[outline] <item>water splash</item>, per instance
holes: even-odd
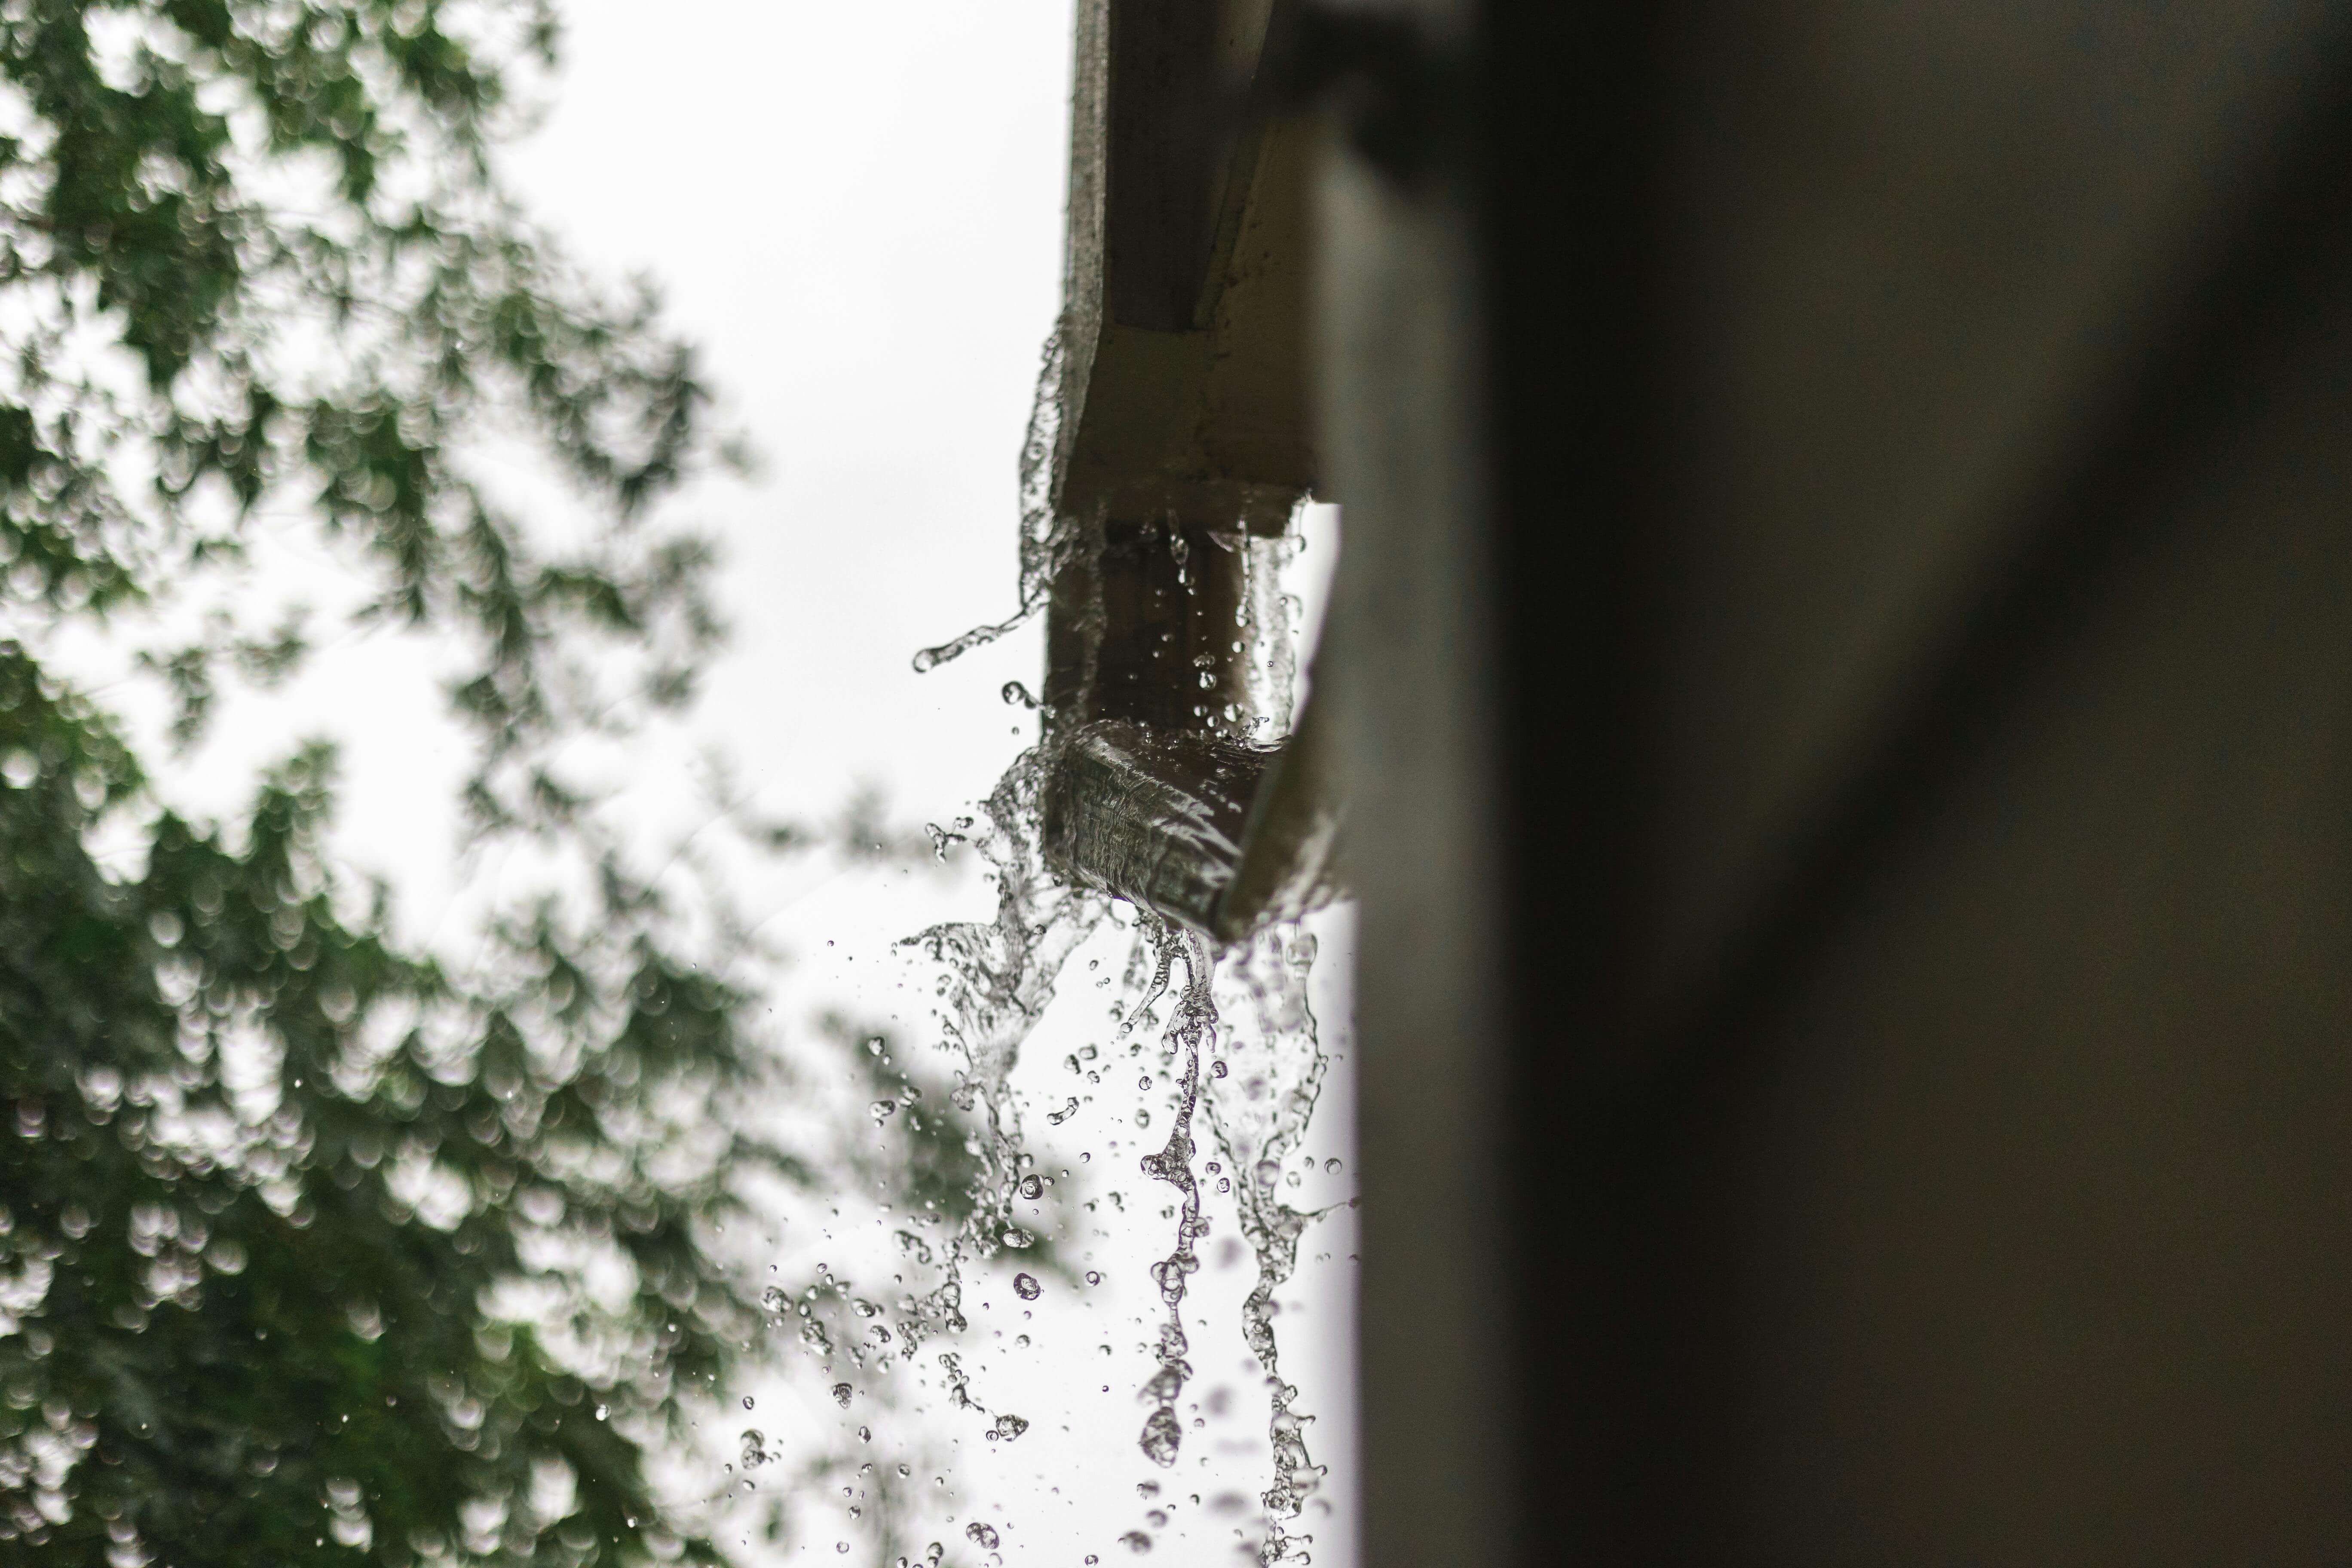
[[[1144,1173],[1176,1189],[1181,1199],[1172,1252],[1152,1266],[1151,1275],[1169,1314],[1159,1336],[1159,1369],[1142,1388],[1140,1396],[1153,1405],[1139,1440],[1145,1457],[1162,1468],[1172,1467],[1181,1450],[1182,1426],[1175,1405],[1191,1373],[1181,1310],[1190,1278],[1201,1267],[1194,1245],[1203,1232],[1200,1184],[1192,1166],[1194,1152],[1192,1128],[1199,1100],[1203,1047],[1214,1042],[1216,1014],[1210,988],[1214,962],[1202,937],[1150,918],[1143,927],[1155,954],[1155,972],[1148,997],[1137,1015],[1148,1015],[1153,1001],[1168,991],[1176,963],[1183,963],[1186,975],[1163,1040],[1182,1058],[1175,1118],[1163,1148],[1139,1162]]]
[[[1257,1281],[1242,1307],[1244,1341],[1265,1372],[1275,1475],[1262,1499],[1269,1526],[1260,1562],[1276,1563],[1289,1548],[1283,1526],[1295,1518],[1328,1471],[1313,1463],[1304,1436],[1305,1418],[1294,1409],[1299,1390],[1282,1380],[1274,1325],[1274,1297],[1295,1271],[1298,1244],[1307,1226],[1328,1210],[1295,1210],[1278,1194],[1285,1163],[1296,1153],[1307,1131],[1329,1064],[1307,992],[1318,943],[1293,923],[1272,927],[1229,952],[1220,977],[1226,983],[1225,1014],[1246,1023],[1230,1029],[1223,1072],[1213,1074],[1206,1109],[1221,1157],[1239,1176],[1235,1195],[1241,1226],[1257,1262]]]
[[[1184,1305],[1207,1227],[1200,1159],[1208,1152],[1230,1173],[1240,1231],[1256,1259],[1256,1280],[1241,1310],[1243,1339],[1265,1373],[1273,1471],[1261,1496],[1266,1526],[1256,1550],[1261,1564],[1299,1562],[1307,1539],[1289,1531],[1327,1472],[1312,1462],[1297,1387],[1282,1381],[1273,1299],[1293,1275],[1300,1237],[1324,1211],[1292,1208],[1280,1195],[1310,1121],[1328,1064],[1306,994],[1317,944],[1293,923],[1277,926],[1218,953],[1200,936],[1137,910],[1137,955],[1113,1009],[1122,1038],[1165,1017],[1158,1031],[1175,1093],[1160,1147],[1139,1160],[1144,1175],[1172,1189],[1178,1213],[1171,1247],[1150,1268],[1165,1312],[1154,1348],[1154,1369],[1137,1392],[1147,1408],[1135,1441],[1143,1457],[1162,1469],[1177,1464],[1187,1434],[1179,1402],[1193,1376]],[[1051,759],[1043,746],[1018,760],[977,814],[971,841],[995,879],[996,908],[989,920],[939,924],[907,941],[929,962],[942,1039],[961,1060],[950,1100],[971,1125],[979,1170],[966,1218],[945,1237],[900,1233],[906,1264],[922,1266],[933,1288],[901,1295],[893,1314],[853,1293],[850,1280],[820,1268],[815,1288],[794,1300],[777,1292],[772,1309],[793,1316],[820,1359],[870,1364],[854,1337],[826,1338],[826,1317],[873,1331],[872,1319],[887,1315],[905,1364],[919,1346],[964,1335],[963,1290],[972,1267],[1051,1242],[1030,1232],[1014,1205],[1045,1198],[1050,1186],[1023,1133],[1021,1099],[1009,1083],[1075,950],[1104,925],[1113,908],[1106,895],[1058,884],[1043,863],[1038,838],[1037,792]],[[983,1418],[992,1445],[1017,1440],[1031,1423],[991,1405],[961,1357],[940,1342],[923,1360],[939,1367],[948,1405]],[[1025,1303],[1045,1293],[1039,1276],[1061,1266],[1049,1258],[1013,1275],[1011,1292]]]
[[[1124,1038],[1171,1002],[1160,1040],[1174,1079],[1174,1110],[1160,1147],[1139,1160],[1145,1175],[1174,1190],[1175,1237],[1150,1272],[1164,1309],[1152,1372],[1138,1392],[1148,1408],[1136,1441],[1144,1458],[1163,1469],[1178,1463],[1187,1431],[1178,1404],[1192,1374],[1183,1307],[1207,1229],[1195,1124],[1204,1110],[1258,1272],[1241,1312],[1243,1337],[1265,1375],[1273,1472],[1261,1497],[1266,1521],[1259,1562],[1303,1561],[1306,1538],[1286,1531],[1327,1472],[1311,1461],[1297,1389],[1281,1379],[1273,1298],[1293,1276],[1300,1238],[1322,1211],[1293,1209],[1279,1196],[1285,1166],[1305,1137],[1328,1064],[1305,994],[1316,943],[1290,922],[1217,953],[1206,939],[1138,909],[1139,960],[1112,1014]],[[1043,794],[1094,685],[1093,650],[1103,611],[1097,572],[1095,603],[1074,606],[1084,653],[1076,710],[1046,709],[1018,681],[1004,686],[1004,700],[1042,712],[1045,738],[1014,763],[974,819],[959,819],[953,838],[976,849],[995,882],[998,905],[992,920],[939,924],[908,941],[932,961],[943,1041],[962,1058],[952,1103],[981,1122],[971,1148],[981,1163],[965,1221],[936,1249],[918,1241],[908,1256],[938,1274],[929,1292],[901,1298],[899,1332],[908,1349],[970,1328],[961,1309],[966,1269],[1036,1240],[1016,1219],[1014,1202],[1044,1194],[1010,1079],[1073,952],[1104,922],[1115,901],[1104,891],[1057,881],[1042,853]],[[1242,553],[1244,579],[1233,637],[1249,677],[1237,702],[1197,714],[1210,733],[1265,744],[1288,731],[1297,671],[1294,632],[1298,606],[1282,579],[1297,541],[1234,536],[1212,542]],[[916,655],[915,668],[925,671],[1011,631],[1045,605],[1062,568],[1102,542],[1098,521],[1053,515],[1050,479],[1061,418],[1062,342],[1059,331],[1046,344],[1021,465],[1020,605],[1013,616]],[[936,1354],[953,1405],[989,1415],[953,1351]],[[1017,1437],[1029,1423],[996,1413],[986,1436],[998,1443]],[[1058,1128],[1078,1113],[1078,1099],[1055,1095],[1047,1121]],[[1043,1294],[1035,1273],[1017,1273],[1013,1290],[1025,1303]],[[1150,1551],[1154,1537],[1138,1530],[1121,1540],[1132,1552]],[[1155,1108],[1139,1108],[1133,1125],[1150,1127]]]
[[[970,1330],[965,1298],[975,1268],[1013,1251],[1042,1276],[1060,1269],[1047,1225],[1033,1232],[1015,1205],[1051,1200],[1050,1187],[1023,1140],[1020,1103],[1006,1084],[1026,1039],[1048,1006],[1068,954],[1097,927],[1109,905],[1100,895],[1059,886],[1045,869],[1036,835],[1038,784],[1047,762],[1042,749],[1021,757],[971,816],[957,818],[953,837],[979,858],[993,879],[997,903],[991,919],[939,924],[898,944],[920,952],[934,981],[940,1043],[961,1059],[950,1084],[918,1084],[919,1067],[898,1061],[889,1036],[835,1017],[824,1024],[841,1043],[853,1105],[863,1108],[876,1141],[844,1152],[854,1168],[881,1183],[902,1174],[894,1161],[911,1160],[919,1206],[880,1205],[875,1251],[841,1237],[850,1258],[814,1262],[813,1275],[769,1288],[762,1300],[771,1331],[795,1335],[842,1412],[894,1413],[928,1381],[950,1409],[982,1418],[992,1445],[1013,1444],[1031,1431],[1031,1419],[992,1405],[958,1346]],[[836,1445],[814,1452],[776,1490],[809,1500],[834,1492],[886,1563],[904,1547],[929,1506],[905,1464],[860,1464],[861,1454]],[[954,1173],[926,1204],[919,1184]],[[858,1426],[858,1443],[873,1442],[872,1427]],[[861,1295],[852,1270],[872,1282]],[[925,1441],[919,1427],[898,1440]]]
[[[1026,1248],[1035,1238],[1015,1220],[1015,1202],[1044,1191],[1022,1137],[1019,1105],[1007,1083],[1024,1043],[1050,1005],[1063,964],[1102,919],[1108,904],[1098,893],[1062,885],[1046,871],[1039,841],[1039,793],[1049,759],[1043,745],[1018,758],[982,807],[985,822],[972,840],[995,879],[999,901],[992,920],[938,924],[902,943],[923,951],[939,973],[939,1013],[946,1041],[964,1060],[951,1100],[960,1110],[982,1112],[981,1172],[971,1193],[971,1208],[961,1229],[945,1244],[941,1283],[918,1302],[902,1329],[912,1345],[938,1332],[958,1332],[965,1324],[960,1310],[962,1270],[967,1261],[990,1259],[1005,1247]]]
[[[945,643],[918,651],[911,663],[916,673],[925,673],[1008,634],[1030,619],[1046,602],[1054,577],[1081,542],[1083,531],[1076,519],[1057,516],[1052,503],[1053,468],[1063,421],[1063,382],[1066,365],[1066,324],[1058,323],[1042,347],[1040,369],[1021,454],[1019,472],[1019,600],[1013,615],[1000,622],[976,626]]]

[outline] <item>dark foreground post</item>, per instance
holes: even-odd
[[[1393,0],[1321,8],[1317,38],[1335,147],[1318,205],[1324,479],[1347,504],[1341,584],[1317,675],[1349,801],[1348,879],[1360,898],[1366,1531],[1373,1568],[1507,1563],[2329,1561],[2352,1539],[2352,71],[2346,13],[2322,5],[1891,6]]]

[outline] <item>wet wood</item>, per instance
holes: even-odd
[[[1065,875],[1121,895],[1202,932],[1216,933],[1221,908],[1241,866],[1248,815],[1272,752],[1199,733],[1168,733],[1117,720],[1087,725],[1069,736],[1045,794],[1045,849]]]
[[[1054,505],[1087,539],[1051,585],[1043,701],[1055,772],[1047,785],[1047,849],[1064,874],[1118,893],[1212,935],[1231,936],[1292,890],[1301,864],[1289,849],[1328,840],[1304,768],[1272,769],[1275,752],[1236,742],[1251,717],[1246,539],[1280,535],[1317,475],[1305,375],[1307,127],[1276,114],[1265,62],[1296,26],[1294,0],[1080,0],[1059,437],[1055,452]],[[1269,813],[1257,796],[1276,778],[1281,808]],[[1264,847],[1253,848],[1254,823],[1279,825]]]

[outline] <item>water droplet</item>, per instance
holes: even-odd
[[[1026,1419],[1012,1414],[1001,1414],[989,1435],[992,1438],[1001,1437],[1004,1441],[1009,1442],[1019,1438],[1029,1427],[1030,1424]]]
[[[1163,1405],[1155,1409],[1147,1419],[1139,1441],[1139,1446],[1147,1458],[1162,1468],[1173,1467],[1182,1440],[1180,1420],[1172,1408]]]
[[[869,1112],[877,1121],[886,1119],[894,1114],[898,1106],[892,1100],[886,1098],[873,1101],[869,1108]]]
[[[982,1522],[974,1521],[967,1525],[966,1536],[985,1550],[993,1551],[998,1547],[1000,1540],[998,1533],[993,1528]]]
[[[1034,1238],[1032,1234],[1018,1226],[1007,1227],[1001,1238],[1005,1247],[1019,1249],[1034,1246]]]
[[[870,1442],[872,1436],[870,1426],[861,1426],[857,1430],[857,1435],[861,1442]],[[901,1473],[904,1474],[904,1467],[901,1467]]]
[[[1228,1068],[1225,1062],[1220,1060],[1213,1063],[1211,1069],[1213,1079],[1222,1079],[1228,1076]]]
[[[746,1394],[741,1400],[741,1405],[744,1409],[749,1410],[754,1408],[754,1397]]]
[[[1047,1119],[1050,1124],[1059,1125],[1066,1121],[1076,1114],[1079,1108],[1079,1101],[1074,1098],[1069,1098],[1060,1110],[1049,1114]]]
[[[846,1554],[850,1549],[850,1543],[845,1541],[836,1542],[836,1553]]]
[[[1341,1170],[1341,1163],[1337,1157],[1327,1160],[1324,1167],[1327,1173],[1336,1174]]]
[[[846,1383],[834,1384],[830,1392],[836,1404],[845,1409],[851,1403],[854,1393],[852,1385]]]
[[[1033,1276],[1024,1272],[1016,1275],[1013,1283],[1015,1293],[1024,1300],[1036,1300],[1042,1293],[1042,1287]]]
[[[1033,1173],[1023,1178],[1018,1188],[1021,1197],[1034,1202],[1043,1197],[1045,1184],[1039,1175]]]
[[[1101,1283],[1102,1276],[1098,1271],[1089,1270],[1084,1274],[1085,1282],[1089,1286],[1097,1286]]]
[[[1138,1555],[1148,1553],[1152,1549],[1152,1538],[1141,1531],[1130,1531],[1121,1537],[1121,1542]]]
[[[601,1422],[607,1419],[609,1413],[609,1406],[600,1404],[594,1409],[594,1418]]]
[[[746,1468],[754,1468],[764,1462],[766,1457],[762,1448],[764,1440],[762,1433],[754,1427],[742,1432],[740,1438],[742,1447],[741,1461]]]

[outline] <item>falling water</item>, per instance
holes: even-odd
[[[1162,1468],[1173,1467],[1181,1448],[1182,1426],[1175,1405],[1191,1373],[1181,1310],[1189,1279],[1200,1267],[1194,1246],[1202,1231],[1199,1179],[1192,1168],[1192,1126],[1199,1101],[1203,1046],[1213,1044],[1217,1019],[1209,991],[1211,962],[1203,939],[1156,921],[1146,927],[1156,951],[1156,969],[1143,1012],[1168,989],[1176,963],[1183,963],[1186,977],[1165,1037],[1182,1055],[1178,1111],[1164,1147],[1139,1162],[1146,1174],[1176,1189],[1181,1199],[1173,1250],[1151,1268],[1152,1278],[1168,1312],[1159,1336],[1160,1368],[1141,1391],[1152,1409],[1143,1424],[1139,1445],[1147,1458]]]
[[[1274,1326],[1276,1293],[1291,1279],[1301,1237],[1320,1213],[1284,1203],[1285,1167],[1304,1139],[1328,1066],[1306,992],[1316,944],[1295,922],[1281,922],[1217,953],[1206,938],[1136,909],[1139,963],[1115,1014],[1121,1040],[1150,1026],[1167,1004],[1159,1043],[1175,1088],[1173,1123],[1140,1171],[1176,1195],[1173,1239],[1150,1270],[1162,1310],[1153,1371],[1138,1391],[1145,1412],[1135,1441],[1143,1457],[1162,1469],[1175,1466],[1187,1436],[1178,1402],[1192,1373],[1184,1306],[1205,1233],[1204,1175],[1232,1198],[1257,1273],[1241,1312],[1241,1336],[1265,1376],[1272,1473],[1261,1496],[1265,1527],[1259,1561],[1305,1563],[1307,1540],[1287,1531],[1324,1474],[1309,1455],[1297,1387],[1283,1382]],[[1018,1436],[1029,1422],[990,1408],[957,1352],[935,1346],[967,1330],[962,1298],[970,1268],[1041,1241],[1022,1226],[1017,1203],[1037,1197],[1045,1180],[1024,1138],[1021,1100],[1009,1081],[1073,952],[1105,923],[1117,901],[1108,893],[1059,880],[1045,862],[1042,795],[1062,742],[1047,711],[1045,740],[1016,760],[974,816],[938,841],[966,840],[984,861],[997,894],[992,919],[937,925],[906,941],[930,962],[942,1041],[961,1064],[950,1101],[975,1122],[977,1168],[961,1226],[935,1248],[908,1236],[910,1259],[934,1270],[930,1289],[901,1298],[895,1330],[902,1360],[924,1351],[940,1370],[950,1404],[989,1418],[992,1441]],[[919,654],[915,668],[926,671],[1011,630],[1044,605],[1055,572],[1088,542],[1082,522],[1052,515],[1048,483],[1059,423],[1059,335],[1048,342],[1022,459],[1021,595],[1014,616]],[[1247,706],[1214,717],[1222,731],[1261,740],[1287,730],[1296,656],[1290,629],[1297,604],[1280,582],[1286,541],[1243,541],[1252,564],[1235,637],[1249,646],[1254,674]],[[822,1312],[803,1313],[803,1336],[832,1363]],[[1204,1118],[1215,1159],[1197,1169],[1196,1124]],[[1014,1290],[1026,1302],[1040,1291],[1034,1276],[1020,1274]],[[994,1551],[994,1529],[973,1524],[968,1539]],[[1134,1551],[1149,1550],[1152,1537],[1139,1529],[1122,1537]],[[1047,1118],[1059,1126],[1077,1109],[1075,1098]],[[1026,689],[1007,686],[1006,700],[1037,706]]]
[[[938,975],[938,1010],[948,1044],[965,1064],[950,1102],[982,1118],[982,1168],[971,1193],[971,1212],[943,1249],[941,1283],[919,1300],[902,1331],[912,1343],[965,1327],[960,1300],[965,1263],[992,1258],[1006,1247],[1026,1247],[1034,1239],[1019,1223],[1015,1204],[1043,1186],[1022,1137],[1020,1105],[1008,1082],[1024,1044],[1054,997],[1055,984],[1071,952],[1091,933],[1108,909],[1102,895],[1060,883],[1047,872],[1038,840],[1039,793],[1047,762],[1041,747],[1018,758],[981,808],[986,821],[971,841],[988,864],[997,888],[998,906],[992,921],[939,924],[906,941],[931,959]],[[955,1379],[959,1403],[972,1404],[965,1384]]]
[[[1138,1391],[1146,1411],[1136,1438],[1139,1452],[1161,1468],[1174,1466],[1185,1437],[1178,1403],[1192,1374],[1183,1307],[1205,1226],[1196,1124],[1205,1116],[1221,1194],[1230,1188],[1257,1278],[1242,1308],[1241,1336],[1265,1372],[1273,1473],[1261,1497],[1267,1528],[1260,1562],[1305,1561],[1300,1541],[1285,1531],[1326,1473],[1311,1460],[1297,1388],[1281,1379],[1273,1298],[1293,1275],[1300,1237],[1325,1210],[1292,1208],[1280,1195],[1287,1162],[1304,1140],[1328,1063],[1306,993],[1316,942],[1294,923],[1277,924],[1217,955],[1204,938],[1139,910],[1136,923],[1150,960],[1149,977],[1123,1009],[1122,1037],[1170,1005],[1160,1044],[1174,1068],[1176,1110],[1162,1146],[1139,1160],[1142,1173],[1173,1190],[1178,1206],[1171,1247],[1150,1269],[1165,1316],[1157,1334],[1156,1368]],[[1033,808],[1041,759],[1032,752],[1009,773],[985,807],[989,826],[973,837],[999,882],[994,920],[935,927],[912,940],[940,966],[942,1027],[966,1065],[957,1100],[983,1118],[985,1166],[969,1220],[940,1253],[941,1282],[923,1300],[929,1333],[953,1333],[964,1326],[959,1308],[964,1266],[996,1255],[1016,1226],[1011,1207],[1036,1164],[1023,1142],[1019,1101],[1008,1080],[1071,952],[1108,912],[1104,898],[1055,882],[1036,857]],[[953,1405],[990,1415],[950,1352],[941,1352]]]
[[[1066,361],[1064,328],[1058,324],[1045,344],[1019,465],[1018,602],[1014,613],[1001,622],[976,626],[944,644],[919,651],[912,660],[915,672],[923,674],[1013,631],[1044,605],[1055,573],[1079,543],[1081,531],[1077,520],[1056,515],[1052,503],[1053,462],[1062,426],[1064,374]]]
[[[1296,1517],[1326,1472],[1309,1458],[1301,1416],[1292,1409],[1299,1390],[1282,1380],[1273,1321],[1275,1295],[1295,1270],[1298,1243],[1310,1224],[1327,1211],[1293,1209],[1279,1196],[1286,1162],[1297,1152],[1308,1128],[1329,1062],[1307,1000],[1307,981],[1316,952],[1316,940],[1289,922],[1261,931],[1230,953],[1221,973],[1234,989],[1223,1011],[1243,1023],[1231,1028],[1228,1054],[1213,1065],[1207,1108],[1222,1163],[1236,1174],[1236,1204],[1242,1227],[1257,1264],[1258,1278],[1243,1308],[1244,1340],[1266,1374],[1274,1477],[1262,1499],[1271,1528],[1262,1560],[1271,1563],[1283,1554],[1283,1523]]]

